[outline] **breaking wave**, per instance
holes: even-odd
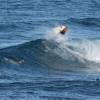
[[[0,49],[0,59],[1,65],[5,65],[9,63],[11,65],[29,66],[30,65],[44,67],[52,68],[60,70],[74,71],[78,71],[81,70],[86,69],[87,71],[94,68],[95,65],[95,70],[97,70],[99,69],[100,57],[99,48],[100,50],[100,40],[98,39],[87,40],[85,39],[71,39],[65,38],[68,36],[63,36],[59,34],[59,36],[56,32],[53,34],[50,33],[46,35],[45,39],[39,39],[22,44],[15,46],[2,49]]]

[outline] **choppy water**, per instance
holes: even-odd
[[[100,47],[100,1],[98,0],[39,0],[27,0],[29,1],[21,0],[0,0],[0,100],[100,100],[100,85],[99,80],[95,80],[100,77],[100,55],[99,51]],[[64,36],[59,35],[53,30],[58,26],[62,24],[66,24],[69,28],[69,32]]]

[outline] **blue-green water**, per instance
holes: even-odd
[[[98,79],[96,79],[100,77],[100,55],[99,51],[100,47],[100,0],[27,0],[29,1],[21,0],[0,0],[0,100],[100,100],[100,84]],[[60,25],[67,25],[69,29],[68,33],[64,36],[55,34],[54,28]]]

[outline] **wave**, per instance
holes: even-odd
[[[74,39],[68,38],[68,34],[64,35],[59,34],[58,32],[58,28],[56,27],[45,35],[45,37],[41,39],[37,39],[33,41],[28,42],[14,46],[1,49],[0,50],[0,62],[1,66],[22,66],[33,66],[38,69],[38,65],[41,69],[43,67],[47,68],[51,68],[60,70],[75,71],[86,69],[87,70],[94,68],[94,65],[96,70],[99,68],[100,62],[100,56],[99,52],[100,46],[100,39],[90,39],[92,40],[86,39],[80,39],[76,38]]]
[[[16,46],[6,48],[2,49],[0,49],[0,65],[3,66],[7,65],[8,66],[9,64],[15,66],[13,65],[24,66],[32,66],[36,67],[40,66],[41,67],[50,68],[67,71],[77,71],[85,69],[87,70],[91,67],[98,66],[100,60],[99,49],[100,41],[98,40],[92,41],[94,42],[87,40],[80,40],[78,39],[74,40],[69,40],[69,42],[67,42],[67,45],[64,41],[63,43],[54,41],[52,40],[42,39],[39,39],[32,41]]]

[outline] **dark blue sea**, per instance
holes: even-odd
[[[0,100],[100,100],[100,80],[99,82],[100,74],[100,0],[0,0]],[[68,32],[64,35],[58,34],[56,29],[61,25],[66,25],[68,28]]]

